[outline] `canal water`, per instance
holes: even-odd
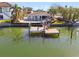
[[[16,56],[14,57],[24,57],[22,56],[31,57],[47,57],[51,56],[58,57],[64,57],[68,56],[66,57],[73,56],[79,56],[79,28],[67,27],[58,27],[56,28],[60,30],[60,32],[59,37],[53,38],[54,37],[50,37],[34,36],[29,36],[28,28],[22,28],[16,27],[18,28],[14,27],[15,28],[11,27],[13,28],[9,27],[11,28],[0,28],[0,56],[5,56],[12,57]]]

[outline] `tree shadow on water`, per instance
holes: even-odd
[[[14,36],[13,41],[17,43],[18,44],[21,42],[23,37],[17,34],[18,35]]]
[[[11,35],[13,40],[12,41],[17,43],[18,44],[22,41],[23,37],[21,30],[22,29],[16,28],[12,28],[11,31]]]
[[[68,27],[68,30],[70,34],[69,41],[70,39],[70,47],[72,47],[73,41],[74,40],[76,40],[76,35],[75,28],[74,27],[70,27],[69,29]]]

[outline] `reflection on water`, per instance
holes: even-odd
[[[0,53],[1,51],[0,56],[79,56],[79,50],[78,52],[79,48],[79,38],[78,40],[79,36],[79,30],[78,28],[70,27],[58,27],[56,28],[60,30],[60,34],[58,35],[61,35],[57,38],[56,38],[48,37],[50,38],[39,36],[29,36],[29,31],[28,33],[29,29],[27,28],[1,28],[0,31]]]

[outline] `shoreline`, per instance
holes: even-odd
[[[0,28],[3,27],[29,27],[29,24],[27,23],[2,23],[1,25],[0,23]],[[79,24],[75,24],[77,23],[73,24],[51,24],[50,27],[78,27],[79,25]],[[41,27],[41,25],[40,24],[36,25],[38,24],[33,24],[31,25]]]

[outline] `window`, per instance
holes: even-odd
[[[0,15],[0,20],[4,19],[3,18],[3,15]]]
[[[35,17],[35,21],[38,21],[38,17],[36,15]]]
[[[9,12],[10,11],[8,7],[4,10],[7,12]]]
[[[45,18],[46,20],[46,16],[42,16],[43,21]]]
[[[2,13],[2,8],[0,8],[0,13]]]
[[[4,7],[3,10],[3,12],[9,12],[10,11],[9,7]]]

